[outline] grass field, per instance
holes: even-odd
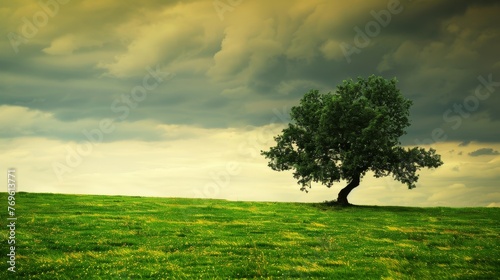
[[[500,208],[425,208],[360,206],[344,208],[329,207],[323,204],[235,202],[216,200],[106,196],[17,193],[16,198],[16,273],[7,271],[9,229],[2,226],[2,269],[0,279],[219,279],[252,278],[286,279],[295,278],[344,279],[500,279]],[[1,213],[2,225],[7,221],[7,193],[0,193],[0,199],[5,205]]]

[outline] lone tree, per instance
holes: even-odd
[[[394,179],[407,185],[409,189],[414,188],[418,178],[417,172],[421,167],[437,168],[443,163],[434,149],[427,150],[418,147],[408,148],[401,147],[400,137],[406,133],[405,128],[409,126],[409,109],[412,104],[410,100],[404,98],[396,87],[397,79],[388,80],[373,75],[365,79],[358,77],[357,81],[345,80],[338,86],[335,93],[320,94],[317,90],[312,90],[305,94],[299,105],[291,109],[291,123],[283,130],[281,135],[275,136],[276,146],[260,153],[270,160],[268,165],[274,170],[279,171],[294,169],[293,178],[297,179],[302,191],[308,192],[307,188],[311,188],[311,182],[319,182],[329,187],[343,179],[350,183],[338,193],[337,203],[341,205],[349,205],[347,197],[352,190],[358,186],[362,177],[371,169],[376,177],[392,175]]]

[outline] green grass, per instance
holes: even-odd
[[[16,228],[16,273],[7,272],[7,246],[8,229],[2,225],[1,235],[2,249],[0,279],[219,279],[252,278],[287,279],[296,278],[345,279],[500,279],[500,208],[425,208],[360,206],[344,208],[329,207],[323,204],[240,202],[216,200],[165,198],[17,193],[16,198],[16,213],[18,217]],[[0,193],[0,200],[5,206],[1,212],[1,225],[5,224],[7,216],[7,193]]]

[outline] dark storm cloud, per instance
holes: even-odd
[[[195,125],[210,127],[225,127],[268,124],[275,115],[272,111],[297,104],[302,95],[312,88],[325,92],[332,91],[344,79],[377,74],[388,78],[397,77],[403,95],[413,100],[412,123],[403,141],[410,144],[416,139],[432,139],[434,129],[444,129],[447,141],[499,141],[490,131],[500,118],[500,97],[494,92],[485,100],[478,100],[478,106],[469,102],[466,118],[456,107],[464,104],[480,83],[477,78],[492,75],[492,81],[500,81],[500,61],[496,48],[499,44],[495,10],[500,11],[497,1],[442,1],[438,2],[416,1],[400,1],[401,13],[393,14],[387,26],[380,26],[380,32],[369,39],[371,43],[346,59],[339,44],[346,43],[355,46],[356,27],[364,30],[367,23],[375,20],[373,13],[382,13],[391,1],[361,2],[354,4],[313,1],[309,3],[276,1],[266,6],[251,2],[241,4],[221,21],[211,3],[196,1],[173,1],[166,3],[145,2],[140,10],[108,2],[95,6],[78,3],[61,7],[60,13],[27,44],[21,46],[20,55],[4,52],[0,56],[2,64],[1,104],[22,106],[51,113],[55,119],[68,122],[89,119],[114,118],[116,114],[109,109],[112,102],[141,82],[147,66],[158,64],[178,75],[175,79],[162,84],[132,111],[126,121],[152,120],[157,123]],[[79,24],[79,11],[92,11],[90,20],[84,25]],[[10,30],[19,24],[14,16],[4,19]],[[40,8],[33,6],[18,15],[29,15]],[[1,45],[3,50],[11,51],[7,40]],[[480,123],[485,130],[478,129],[473,123]],[[9,5],[14,12],[16,7]]]
[[[482,148],[477,150],[476,150],[472,152],[468,153],[468,155],[474,157],[488,155],[499,155],[500,153],[500,152],[491,148]]]

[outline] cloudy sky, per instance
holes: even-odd
[[[40,192],[219,198],[235,200],[288,201],[306,202],[332,200],[346,183],[342,182],[329,189],[318,184],[307,194],[300,191],[290,173],[271,171],[259,151],[273,145],[273,138],[289,121],[288,112],[310,88],[330,92],[344,79],[375,74],[388,78],[397,77],[402,93],[414,102],[411,112],[412,125],[402,140],[404,145],[421,145],[437,149],[445,163],[439,169],[422,171],[417,188],[412,190],[390,178],[364,177],[360,186],[351,193],[350,202],[357,204],[431,206],[500,206],[500,54],[499,1],[481,1],[379,0],[375,1],[279,0],[271,1],[249,0],[135,1],[104,0],[100,1],[37,0],[4,1],[0,9],[0,125],[0,169],[17,168],[19,191]]]

